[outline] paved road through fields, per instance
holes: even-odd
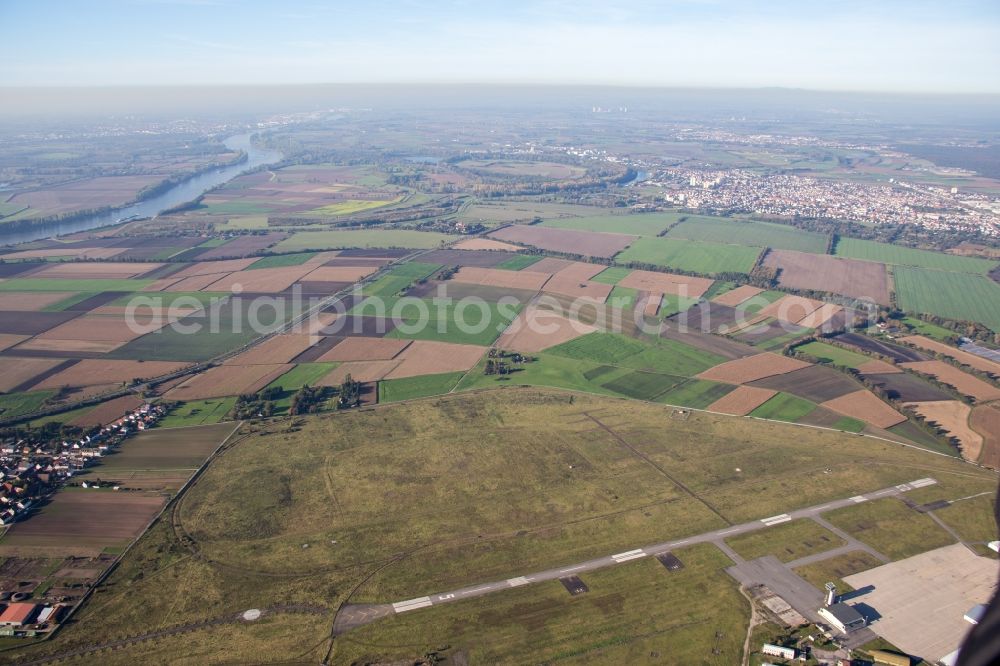
[[[915,489],[933,485],[937,482],[931,478],[924,478],[888,488],[793,511],[682,539],[641,547],[563,567],[523,575],[500,581],[488,582],[391,604],[392,611],[398,614],[440,604],[484,595],[494,592],[539,582],[559,579],[566,576],[579,574],[649,556],[654,556],[679,547],[708,542],[716,542],[722,539],[763,529],[798,519],[815,517],[825,512],[872,500],[894,496]]]

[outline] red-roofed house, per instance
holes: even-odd
[[[38,607],[35,603],[10,603],[0,616],[0,625],[5,626],[22,626],[30,623]]]

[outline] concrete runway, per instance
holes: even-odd
[[[679,547],[708,542],[719,542],[723,539],[803,518],[814,518],[825,512],[872,500],[899,495],[907,491],[936,484],[935,479],[925,478],[865,494],[829,502],[750,522],[732,526],[683,539],[646,546],[558,568],[526,574],[499,581],[488,582],[390,604],[395,614],[412,611],[431,606],[485,595],[507,589],[579,574],[649,556],[655,556]]]

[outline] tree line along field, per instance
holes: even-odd
[[[900,308],[909,312],[934,314],[951,319],[979,321],[996,330],[1000,330],[1000,285],[985,276],[904,266],[894,266],[893,273],[896,296]]]
[[[329,639],[334,610],[342,603],[385,603],[527,573],[723,527],[728,522],[747,521],[931,475],[942,485],[912,498],[919,502],[991,491],[996,477],[956,461],[886,442],[837,433],[697,412],[675,420],[667,407],[548,390],[518,389],[459,395],[346,413],[243,426],[174,510],[154,525],[57,640],[21,649],[0,658],[19,662],[136,633],[221,617],[215,630],[123,648],[121,655],[197,653],[207,661],[243,653],[245,640],[288,646],[296,636],[300,652]],[[384,619],[335,639],[333,660],[410,660],[445,644],[471,658],[524,663],[564,657],[631,659],[684,638],[684,658],[698,660],[711,653],[723,631],[726,654],[739,655],[750,611],[723,570],[730,562],[713,546],[677,550],[685,569],[668,573],[652,558],[583,575],[592,592],[574,599],[556,583],[521,588]],[[750,540],[737,546],[749,553],[813,552],[822,534],[785,527],[771,548]],[[880,527],[903,535],[914,511],[872,515]],[[280,612],[259,623],[241,623],[236,617],[248,608],[269,608],[290,606],[288,623]],[[962,526],[979,522],[978,505],[955,503],[948,524]],[[670,474],[663,476],[621,440]],[[682,478],[693,497],[677,487],[671,479]],[[865,527],[837,520],[850,532]]]

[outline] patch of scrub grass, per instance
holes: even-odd
[[[816,405],[809,401],[787,393],[780,392],[752,411],[750,416],[775,420],[794,422],[807,415],[815,409]]]
[[[996,497],[992,495],[981,495],[981,496],[955,502],[947,507],[933,511],[935,515],[959,534],[962,539],[968,542],[984,544],[997,539],[997,528],[995,514]]]
[[[456,386],[465,373],[461,372],[455,372],[379,381],[378,386],[378,397],[379,403],[383,403],[420,398],[448,393]]]
[[[885,498],[855,505],[827,513],[825,517],[829,522],[839,527],[864,543],[894,560],[903,559],[923,552],[954,543],[954,539],[927,515],[911,509],[896,498]]]
[[[859,550],[841,554],[818,562],[794,568],[796,573],[820,590],[825,590],[825,584],[830,581],[837,585],[838,591],[853,591],[852,587],[845,583],[842,579],[847,576],[862,572],[882,565],[883,563],[866,551]]]
[[[34,412],[41,408],[45,401],[55,395],[56,391],[52,390],[42,390],[38,391],[0,394],[0,418],[10,418]]]
[[[845,543],[842,539],[812,520],[800,519],[735,537],[726,539],[726,543],[745,559],[749,560],[769,555],[773,555],[783,562],[789,562],[807,556],[837,548]]]

